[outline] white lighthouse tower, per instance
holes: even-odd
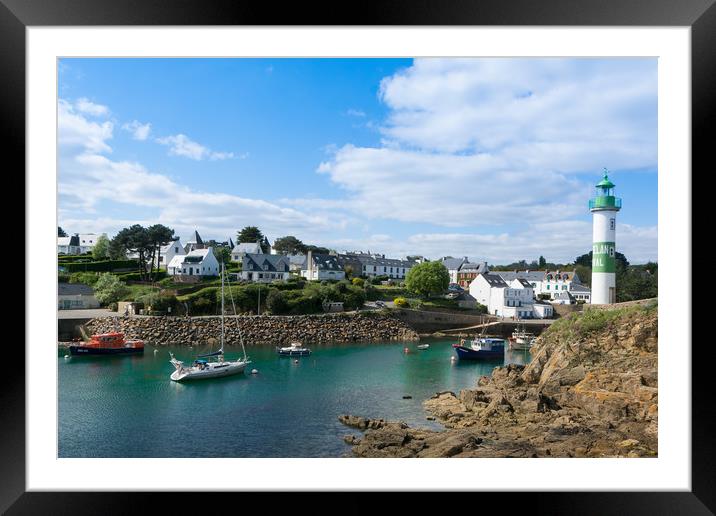
[[[591,304],[610,304],[616,302],[615,253],[616,214],[621,208],[621,199],[614,196],[614,184],[608,179],[606,167],[604,177],[596,186],[596,196],[589,201],[589,208],[593,215],[593,252],[592,265]]]

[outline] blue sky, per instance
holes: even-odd
[[[634,263],[657,259],[657,62],[653,59],[104,59],[61,59],[58,70],[59,224],[68,232],[107,232],[110,237],[126,225],[164,223],[185,240],[196,228],[205,239],[225,240],[243,226],[256,225],[271,239],[291,234],[306,242],[342,250],[362,249],[397,257],[409,254],[467,256],[499,264],[544,255],[549,261],[569,261],[591,248],[591,225],[586,203],[605,166],[625,203],[618,219],[617,247]]]

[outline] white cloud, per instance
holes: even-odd
[[[102,123],[90,121],[81,114],[73,104],[61,99],[58,103],[58,142],[61,149],[80,149],[91,152],[111,152],[111,148],[105,142],[113,137],[113,124],[109,120]]]
[[[106,106],[94,103],[85,98],[81,98],[76,101],[75,106],[76,110],[84,114],[97,117],[100,116],[105,116],[109,114],[109,110]]]
[[[359,117],[361,118],[366,116],[366,114],[364,111],[356,109],[348,109],[346,113],[348,116]]]
[[[249,223],[261,227],[265,234],[275,237],[293,232],[318,236],[328,230],[339,230],[346,227],[346,217],[332,216],[319,210],[306,212],[277,203],[237,196],[232,194],[195,191],[160,174],[149,171],[141,163],[113,160],[102,154],[112,150],[107,142],[112,136],[112,126],[97,125],[76,112],[71,104],[61,100],[59,104],[59,130],[60,152],[58,183],[60,198],[60,225],[111,234],[131,223],[161,223],[173,228],[180,234],[188,234],[196,228],[204,232],[207,238],[226,238],[234,235],[237,229]],[[109,204],[122,204],[123,215],[117,220],[107,217],[97,208],[105,208]]]
[[[205,159],[216,160],[222,160],[234,158],[234,154],[230,152],[215,152],[208,148],[192,140],[184,134],[179,134],[156,139],[157,142],[170,147],[169,151],[169,155],[180,156],[186,157],[197,161]]]
[[[149,123],[143,124],[137,120],[133,120],[132,122],[123,124],[122,129],[132,133],[132,138],[136,140],[143,141],[147,139],[151,131],[151,124]]]

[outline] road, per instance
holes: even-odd
[[[58,310],[58,319],[84,319],[104,317],[115,317],[121,314],[106,309],[98,308],[100,309],[87,309],[65,310]]]

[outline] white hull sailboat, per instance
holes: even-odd
[[[179,382],[184,381],[205,379],[229,376],[243,373],[247,365],[251,362],[246,355],[242,337],[240,332],[241,345],[243,352],[243,357],[234,361],[225,360],[224,355],[224,339],[225,335],[224,320],[224,267],[222,262],[221,269],[221,345],[219,351],[198,356],[191,366],[185,366],[183,362],[176,359],[170,351],[170,363],[174,366],[175,370],[170,376],[171,380]],[[236,312],[234,304],[234,313]]]

